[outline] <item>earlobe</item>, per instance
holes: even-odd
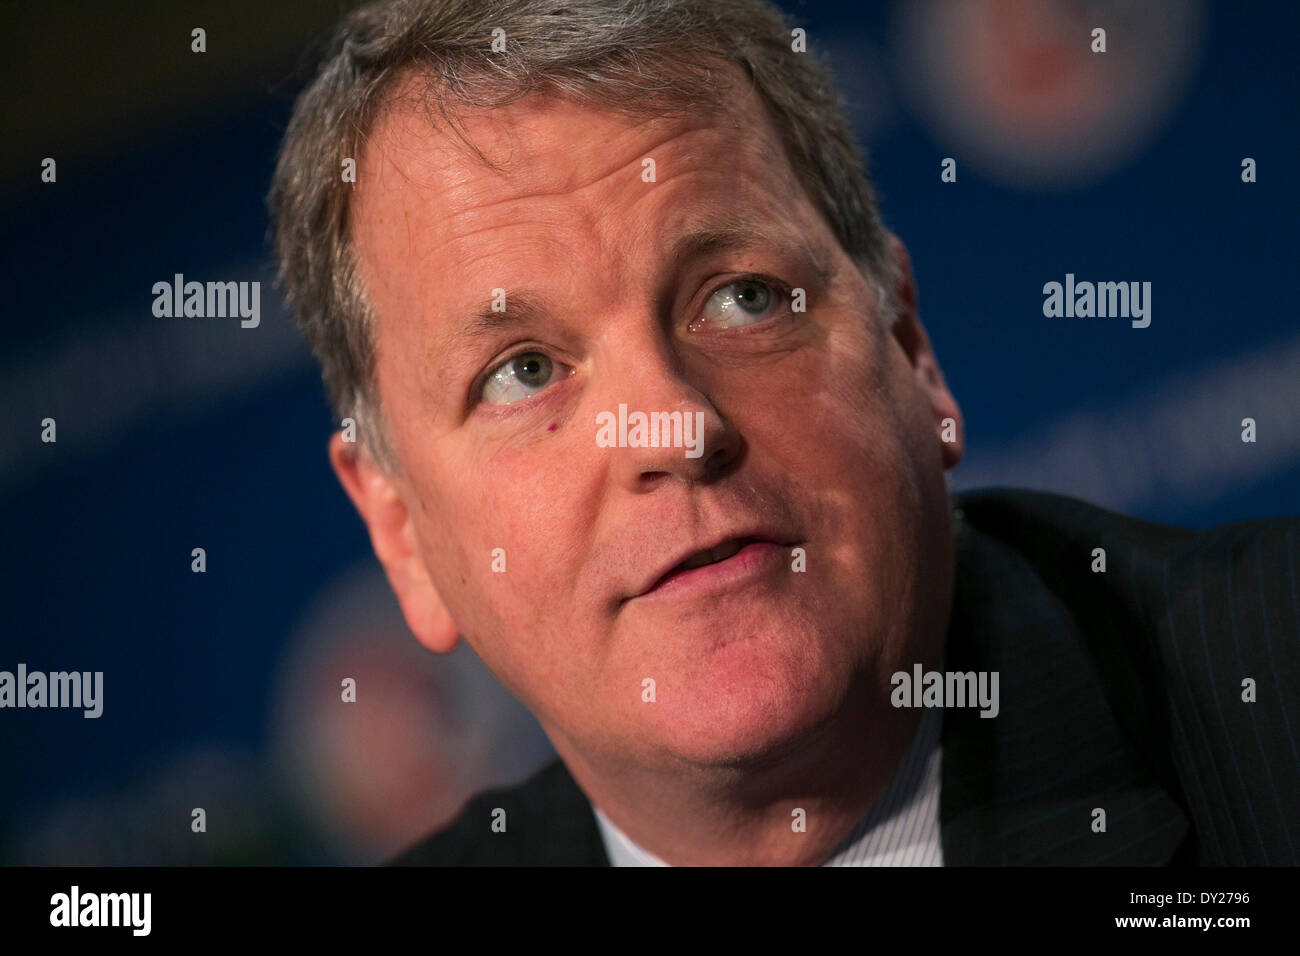
[[[329,457],[338,479],[367,527],[373,548],[396,595],[408,625],[422,645],[437,653],[447,653],[455,649],[459,641],[459,630],[432,583],[415,540],[410,514],[397,481],[378,466],[367,452],[356,444],[344,441],[341,433],[334,433],[329,444]]]
[[[939,435],[945,471],[950,470],[960,462],[964,451],[964,429],[959,410],[954,404],[952,414],[941,417],[939,424]]]
[[[458,645],[460,638],[459,629],[440,599],[421,616],[422,625],[420,630],[412,629],[420,643],[431,651],[441,654],[451,653]],[[408,625],[412,618],[407,615]]]

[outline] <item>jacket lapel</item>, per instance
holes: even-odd
[[[954,599],[944,667],[949,671],[996,671],[999,675],[999,712],[994,718],[983,718],[975,707],[944,711],[940,811],[944,865],[1162,865],[1170,862],[1188,836],[1188,817],[1155,779],[1112,711],[1077,618],[1017,550],[958,519]]]

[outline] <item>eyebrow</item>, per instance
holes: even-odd
[[[503,330],[548,318],[551,312],[539,298],[528,292],[522,291],[506,292],[506,311],[498,311],[493,308],[494,298],[488,299],[473,313],[468,321],[451,333],[450,344],[461,347],[468,342],[493,336]]]
[[[801,232],[782,229],[772,230],[768,220],[745,214],[730,214],[723,217],[707,220],[684,233],[673,245],[670,258],[674,265],[692,258],[700,258],[720,252],[743,249],[772,248],[797,259],[804,265],[814,271],[823,284],[828,283],[833,271],[827,247],[820,241]]]
[[[690,228],[672,244],[670,259],[674,265],[686,260],[740,248],[770,246],[782,247],[788,245],[770,230],[764,221],[746,215],[732,215],[720,220],[712,220]]]

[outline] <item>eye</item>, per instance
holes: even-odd
[[[532,351],[522,353],[504,361],[489,373],[481,389],[482,402],[492,405],[507,405],[530,397],[561,376],[559,368],[549,357],[539,352]]]
[[[756,277],[749,277],[732,281],[716,290],[708,299],[700,315],[692,321],[688,329],[693,332],[713,328],[726,328],[758,322],[770,317],[780,306],[784,290],[775,284]]]

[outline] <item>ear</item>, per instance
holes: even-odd
[[[342,432],[335,432],[329,444],[330,461],[340,482],[368,528],[374,552],[383,566],[409,626],[422,645],[437,653],[449,653],[459,642],[458,629],[429,578],[417,546],[409,512],[397,482],[375,463],[370,453],[356,443],[343,441]]]
[[[955,467],[961,459],[964,451],[964,425],[960,409],[947,387],[927,334],[919,318],[915,283],[909,253],[897,236],[889,232],[889,240],[894,267],[893,288],[895,303],[899,312],[891,331],[913,369],[917,381],[927,394],[936,434],[940,441],[945,471]]]

